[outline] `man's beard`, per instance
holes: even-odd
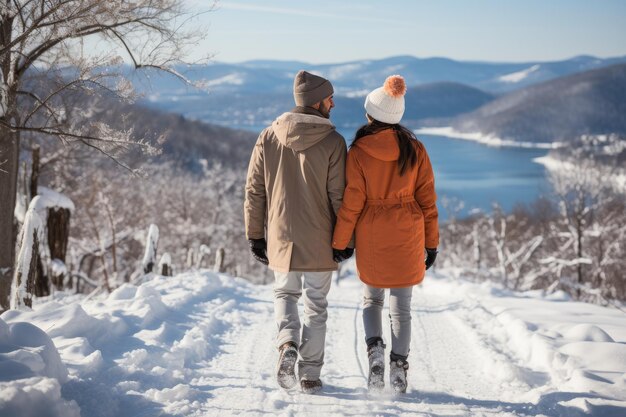
[[[331,108],[329,105],[328,107],[323,103],[325,102],[321,102],[318,110],[324,117],[328,119],[330,118],[330,114]]]

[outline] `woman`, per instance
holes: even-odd
[[[358,130],[348,153],[346,168],[346,186],[342,206],[339,211],[333,238],[333,249],[340,254],[346,249],[354,233],[358,276],[364,284],[363,318],[370,369],[368,383],[369,389],[382,389],[384,385],[384,349],[381,314],[384,302],[385,289],[390,289],[391,346],[390,359],[390,383],[396,392],[406,392],[411,325],[410,307],[412,288],[423,280],[425,272],[435,261],[438,243],[438,216],[432,167],[424,146],[417,140],[412,132],[399,124],[404,112],[404,97],[406,86],[403,77],[395,75],[387,78],[383,86],[372,91],[365,100],[368,123]]]

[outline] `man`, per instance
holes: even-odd
[[[330,289],[332,272],[337,269],[337,263],[351,256],[353,250],[333,251],[331,244],[336,215],[341,205],[345,184],[346,142],[329,120],[331,110],[334,106],[332,85],[328,80],[301,70],[295,77],[293,91],[296,108],[280,116],[260,134],[253,151],[248,169],[244,209],[246,233],[254,257],[275,272],[274,297],[275,317],[278,329],[276,343],[279,353],[276,375],[280,386],[286,389],[296,386],[295,364],[299,354],[298,371],[302,392],[313,393],[321,389],[320,371],[323,364],[327,314],[327,295]],[[297,302],[304,295],[304,325],[300,323]]]

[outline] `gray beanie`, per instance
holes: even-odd
[[[295,103],[298,106],[310,106],[315,104],[332,95],[334,92],[332,85],[329,81],[322,77],[315,75],[303,70],[301,70],[295,75],[293,91]]]

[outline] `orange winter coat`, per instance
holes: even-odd
[[[346,186],[333,237],[333,249],[344,249],[348,244],[354,232],[357,269],[360,279],[368,285],[381,288],[404,287],[421,283],[425,273],[425,248],[436,248],[439,242],[438,225],[438,215],[432,167],[423,144],[418,141],[414,142],[417,155],[417,163],[400,177],[398,166],[399,148],[395,132],[390,128],[377,133],[360,138],[348,153],[346,165]]]

